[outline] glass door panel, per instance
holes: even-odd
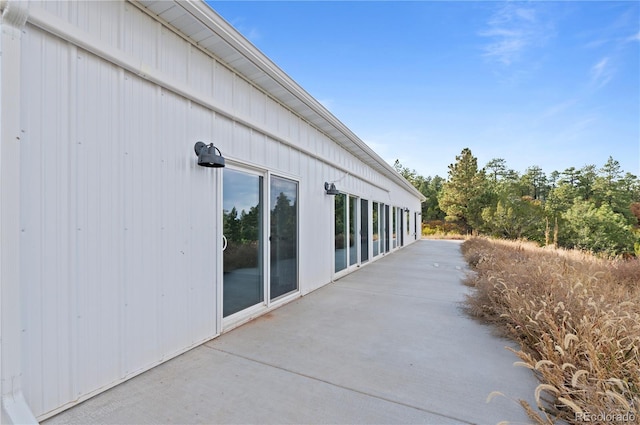
[[[399,227],[400,239],[400,246],[404,246],[404,216],[402,212],[403,211],[399,209],[399,217],[400,223]]]
[[[389,205],[385,205],[384,208],[385,208],[384,219],[384,250],[385,252],[389,252],[390,243],[389,226]]]
[[[368,230],[368,219],[369,215],[368,206],[368,201],[361,198],[360,213],[360,243],[361,247],[360,251],[361,255],[361,262],[365,262],[368,261],[368,251],[369,247]]]
[[[391,218],[392,224],[392,248],[396,248],[397,244],[397,217],[396,213],[397,209],[396,207],[392,207],[392,220]]]
[[[228,316],[264,301],[264,286],[262,256],[263,246],[262,177],[224,167],[223,176],[223,233],[226,240],[226,247],[223,252],[223,317]]]
[[[337,194],[334,198],[334,252],[335,256],[334,269],[335,273],[346,268],[347,264],[347,217],[346,194]]]
[[[349,250],[349,258],[348,262],[350,266],[357,263],[357,254],[358,246],[356,242],[357,228],[357,198],[349,195],[349,232],[348,236]]]
[[[298,245],[298,226],[297,222],[298,216],[297,200],[298,192],[298,183],[292,180],[271,176],[270,193],[271,198],[270,221],[271,225],[270,234],[270,241],[271,245],[270,254],[270,300],[274,299],[298,289],[298,265],[297,261]]]
[[[385,216],[386,218],[385,209],[385,205],[384,203],[380,203],[379,219],[380,223],[380,230],[379,237],[380,235],[379,243],[380,241],[379,251],[382,255],[385,251],[386,232],[385,221]]]
[[[373,254],[374,257],[380,253],[379,248],[379,203],[373,201],[372,206],[372,232]]]

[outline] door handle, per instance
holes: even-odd
[[[226,237],[223,234],[222,236],[223,240],[223,244],[222,251],[225,251],[227,247],[228,242]]]

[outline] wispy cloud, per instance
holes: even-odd
[[[555,118],[560,115],[568,111],[578,103],[578,99],[572,98],[562,102],[552,105],[545,109],[541,114],[540,119],[544,119]]]
[[[637,8],[626,9],[600,29],[593,29],[587,34],[595,39],[585,45],[585,47],[595,50],[598,58],[588,71],[589,81],[589,87],[594,90],[601,89],[612,81],[618,72],[628,65],[628,59],[637,56],[636,52],[629,54],[630,48],[637,49],[640,38],[637,22]]]
[[[627,38],[626,41],[630,42],[639,41],[640,41],[640,31],[637,32],[637,33]]]
[[[512,65],[530,48],[544,45],[552,35],[553,24],[540,16],[540,9],[518,3],[505,3],[491,17],[487,23],[487,28],[478,34],[491,40],[483,48],[485,57],[506,66]]]
[[[609,57],[604,57],[594,65],[591,68],[591,85],[596,88],[600,88],[605,86],[613,78],[614,70]]]

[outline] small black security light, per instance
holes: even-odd
[[[221,153],[219,149],[214,146],[213,143],[208,144],[208,145],[198,140],[194,147],[195,152],[198,157],[198,165],[206,167],[212,167],[216,168],[225,167],[225,160]]]
[[[336,187],[334,183],[331,183],[325,182],[324,187],[327,195],[335,195],[339,194],[339,192]]]

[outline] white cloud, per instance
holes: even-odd
[[[543,111],[540,118],[543,119],[554,118],[568,111],[578,103],[578,99],[568,99],[568,100],[552,105]]]
[[[540,16],[539,9],[523,6],[522,4],[506,3],[487,21],[487,28],[478,34],[491,40],[483,49],[485,57],[506,66],[510,65],[519,60],[523,53],[531,48],[543,45],[553,34],[551,22],[545,21]]]
[[[604,57],[597,63],[591,68],[591,85],[597,88],[600,88],[604,86],[612,79],[614,71],[610,61],[609,57]]]
[[[636,41],[640,41],[640,31],[637,32],[637,33],[627,38],[627,41],[631,42]]]

